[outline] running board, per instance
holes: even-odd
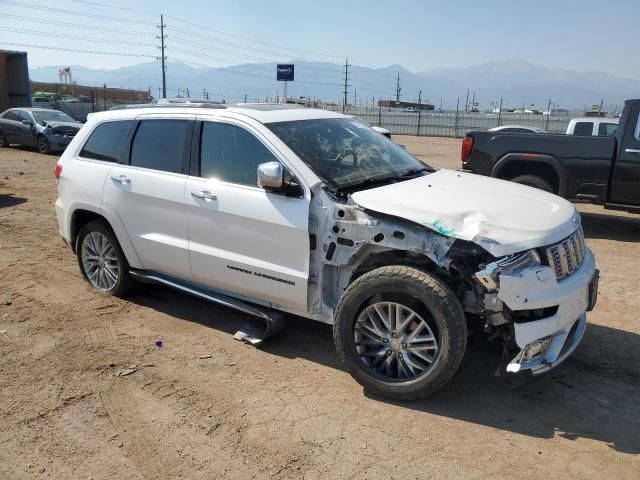
[[[142,282],[161,284],[208,301],[251,315],[234,335],[234,339],[242,341],[257,347],[261,345],[266,339],[274,335],[283,329],[285,324],[284,315],[279,312],[273,311],[266,312],[247,303],[212,290],[206,289],[176,280],[159,274],[135,270],[131,270],[130,274],[136,279]]]

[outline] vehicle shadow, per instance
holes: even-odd
[[[582,212],[581,214],[584,233],[587,238],[598,239],[606,239],[627,242],[640,242],[640,215],[636,218],[587,212]]]
[[[537,438],[551,438],[558,436],[572,440],[587,438],[605,443],[618,452],[640,454],[640,335],[607,327],[589,324],[583,341],[572,357],[549,373],[534,377],[524,374],[496,377],[494,373],[500,361],[500,351],[480,337],[471,338],[462,365],[450,383],[437,393],[423,400],[411,402],[393,402],[366,391],[365,395],[373,401],[397,405],[407,409],[443,416]],[[286,330],[264,343],[260,350],[265,354],[293,359],[300,358],[339,370],[345,370],[335,354],[331,326],[289,315]],[[246,319],[246,315],[161,287],[146,287],[130,300],[136,303],[190,322],[195,322],[233,335]]]
[[[14,196],[11,194],[2,194],[0,197],[0,208],[4,208],[11,207],[22,204],[28,201],[27,198]]]

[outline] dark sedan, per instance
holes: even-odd
[[[0,114],[0,147],[6,147],[13,144],[35,147],[44,154],[56,151],[63,151],[81,127],[81,123],[77,122],[66,114],[56,110],[32,108],[11,108]]]

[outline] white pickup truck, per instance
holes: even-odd
[[[610,136],[615,134],[620,120],[616,118],[590,117],[583,117],[570,120],[565,133],[568,135],[589,136]]]
[[[544,372],[567,358],[580,342],[586,327],[586,311],[593,307],[598,289],[594,257],[584,243],[579,214],[569,202],[546,192],[500,180],[429,167],[359,120],[331,112],[280,105],[193,105],[135,107],[92,115],[63,154],[55,168],[59,195],[55,204],[61,235],[74,251],[84,279],[100,293],[125,296],[137,281],[159,283],[234,308],[263,323],[261,332],[243,325],[235,337],[256,344],[282,325],[282,311],[333,325],[335,345],[349,372],[368,389],[398,400],[426,396],[448,382],[462,361],[470,329],[503,339],[510,361],[505,370]]]

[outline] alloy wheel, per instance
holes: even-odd
[[[438,340],[429,324],[417,312],[405,305],[399,303],[382,301],[374,303],[366,307],[357,318],[354,328],[355,348],[360,359],[363,364],[378,375],[397,381],[413,380],[426,374],[435,362],[438,352]]]
[[[107,237],[101,233],[93,231],[87,234],[83,240],[81,248],[81,259],[83,268],[86,275],[91,284],[99,290],[108,291],[112,290],[115,286],[118,280],[120,272],[120,268],[115,249]]]

